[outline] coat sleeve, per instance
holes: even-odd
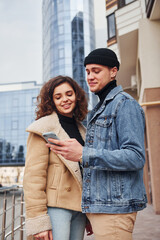
[[[47,176],[49,156],[49,150],[46,146],[46,143],[41,136],[30,132],[27,143],[27,151],[23,184],[25,202],[26,214],[26,234],[27,236],[36,234],[51,229],[51,224],[49,216],[47,213],[47,203],[46,192]]]

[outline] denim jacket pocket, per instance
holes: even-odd
[[[112,186],[112,197],[116,199],[120,199],[123,193],[124,189],[124,181],[121,172],[115,173],[117,172],[112,172],[111,176]]]
[[[95,124],[98,126],[104,127],[104,128],[108,127],[112,124],[113,118],[112,116],[98,116],[100,117],[96,120]]]
[[[115,119],[111,116],[98,116],[100,117],[96,120],[95,125],[96,144],[103,144],[99,146],[99,147],[110,148],[110,142],[112,134],[112,129],[113,119]]]

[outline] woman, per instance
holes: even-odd
[[[47,148],[45,139],[43,138],[42,134],[46,132],[53,132],[61,139],[76,138],[84,146],[85,128],[80,122],[86,117],[87,111],[87,99],[84,90],[71,78],[62,76],[58,76],[45,83],[38,97],[37,96],[38,104],[36,115],[36,121],[31,124],[27,129],[29,133],[27,144],[27,151],[24,178],[24,191],[26,211],[26,235],[34,235],[35,239],[74,240],[81,240],[83,239],[86,222],[86,216],[81,213],[82,176],[82,173],[80,163],[72,162],[67,160],[60,155],[55,154]]]

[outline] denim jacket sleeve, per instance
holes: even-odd
[[[116,138],[112,139],[111,138],[113,149],[101,148],[96,147],[96,145],[92,146],[86,144],[86,145],[83,149],[83,167],[88,168],[111,171],[135,171],[143,168],[145,161],[144,135],[144,128],[145,124],[144,113],[142,109],[136,101],[132,99],[123,99],[119,104],[116,115],[114,125],[112,131],[116,133]],[[99,140],[94,138],[94,142]]]

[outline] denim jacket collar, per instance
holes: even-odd
[[[107,102],[113,99],[119,92],[123,91],[121,84],[120,86],[118,86],[114,88],[109,92],[100,108],[99,107],[99,102],[95,107],[92,111],[91,111],[89,116],[88,119],[89,122],[93,120],[92,119],[103,111],[105,107]]]

